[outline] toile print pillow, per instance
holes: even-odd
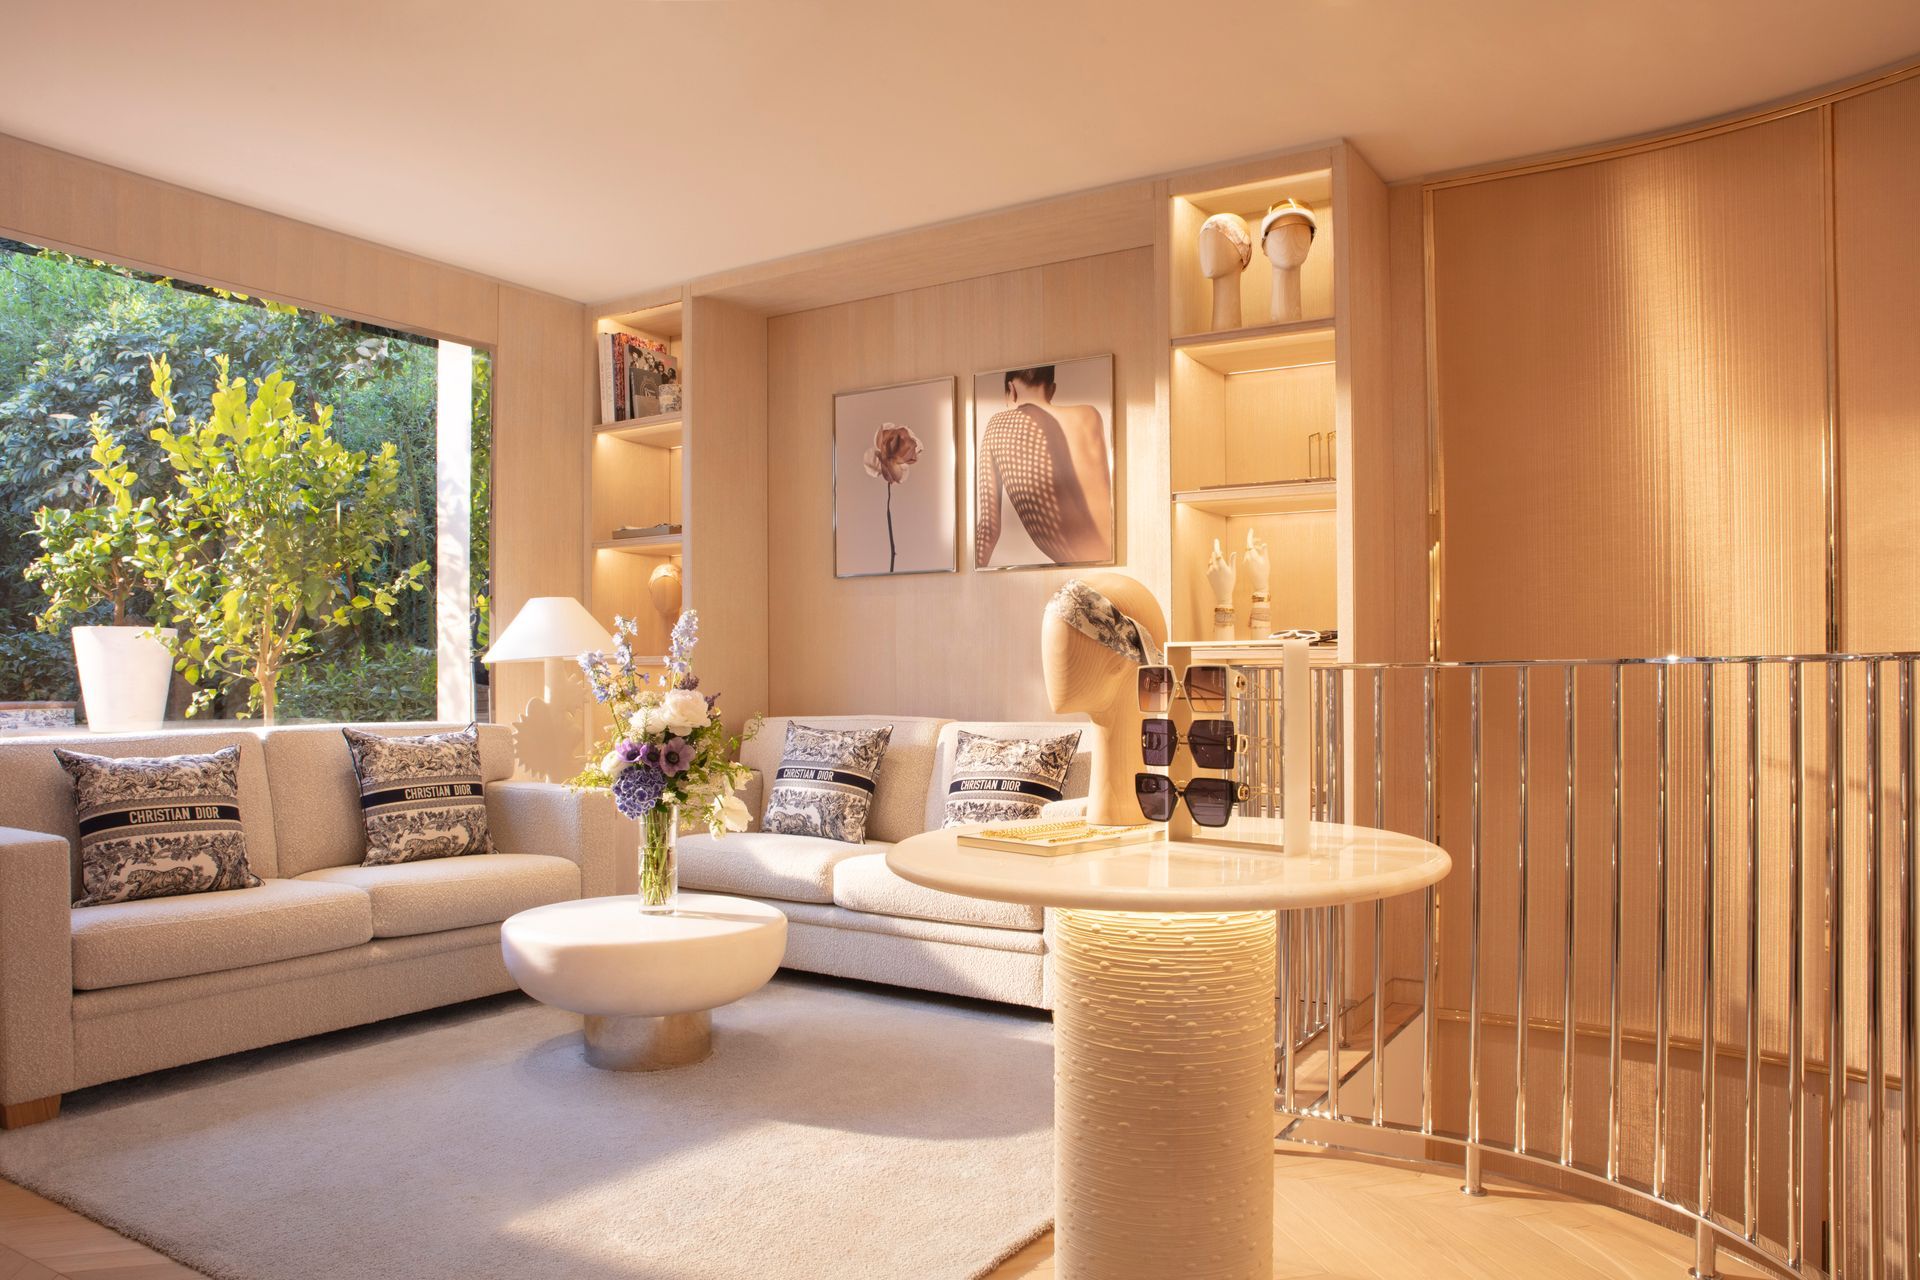
[[[891,737],[892,726],[857,730],[827,730],[789,722],[779,768],[768,797],[762,824],[763,831],[857,843],[864,842],[866,822],[876,790],[875,778]]]
[[[1044,804],[1063,799],[1062,787],[1079,745],[1080,731],[1043,739],[1002,739],[959,731],[945,809],[944,826],[1029,820],[1039,817]]]
[[[215,752],[164,757],[105,757],[55,748],[54,753],[73,784],[80,843],[83,896],[72,904],[76,907],[186,894],[257,887],[262,881],[250,871],[239,806],[239,747],[228,747]]]
[[[477,729],[471,725],[465,730],[437,734],[393,736],[343,728],[359,783],[367,846],[363,864],[373,866],[493,852],[486,812]]]

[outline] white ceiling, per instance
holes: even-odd
[[[725,268],[1131,177],[1346,135],[1392,180],[1685,123],[1844,78],[1920,52],[1920,3],[1896,0],[1245,0],[1234,5],[1113,0],[417,0],[0,0],[0,130],[579,300],[599,300]]]

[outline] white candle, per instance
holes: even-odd
[[[1287,853],[1308,853],[1311,845],[1312,701],[1308,642],[1302,638],[1283,641],[1284,769],[1284,814],[1283,847]]]

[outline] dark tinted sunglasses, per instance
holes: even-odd
[[[1249,792],[1246,784],[1220,778],[1194,778],[1182,788],[1164,775],[1138,772],[1135,779],[1136,797],[1144,817],[1150,822],[1165,822],[1171,819],[1177,800],[1184,798],[1195,824],[1207,827],[1220,827],[1226,824],[1237,801],[1243,801]]]
[[[1172,763],[1178,745],[1184,740],[1197,767],[1225,770],[1234,768],[1237,753],[1247,749],[1247,736],[1236,734],[1234,722],[1229,719],[1196,720],[1191,723],[1184,739],[1180,738],[1172,721],[1164,718],[1149,718],[1142,722],[1141,744],[1145,764],[1164,767]]]
[[[1221,714],[1228,710],[1229,691],[1232,686],[1230,669],[1221,665],[1192,665],[1185,670],[1183,682],[1176,682],[1171,666],[1141,666],[1138,670],[1138,706],[1141,711],[1156,715],[1167,713],[1175,696],[1185,696],[1195,714]]]

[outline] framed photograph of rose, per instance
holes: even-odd
[[[834,406],[833,467],[835,575],[842,578],[957,571],[958,483],[957,380],[950,376],[919,382],[836,394]]]

